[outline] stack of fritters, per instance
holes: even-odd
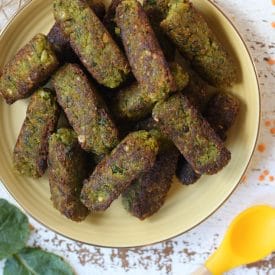
[[[124,207],[134,216],[142,220],[156,213],[165,202],[175,174],[183,184],[192,184],[204,174],[212,175],[220,171],[229,162],[231,154],[225,146],[226,131],[233,125],[239,111],[239,101],[232,95],[221,91],[222,87],[229,87],[236,79],[236,69],[231,58],[199,12],[193,6],[189,0],[145,0],[143,7],[137,0],[113,0],[105,15],[105,5],[86,0],[53,0],[55,22],[48,35],[38,34],[26,44],[2,70],[0,81],[0,93],[7,103],[11,104],[20,99],[31,97],[24,122],[14,149],[13,159],[15,169],[23,175],[36,178],[43,176],[48,164],[51,199],[55,208],[68,218],[75,221],[83,221],[90,212],[105,211],[121,194]],[[68,121],[68,128],[57,128],[60,110],[64,113]]]

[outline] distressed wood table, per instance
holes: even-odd
[[[71,264],[79,275],[91,274],[95,275],[108,274],[126,274],[130,275],[139,274],[188,274],[205,261],[208,256],[213,252],[220,242],[228,225],[235,215],[249,206],[256,204],[269,204],[275,206],[275,66],[275,0],[249,0],[245,1],[233,0],[213,0],[223,10],[236,26],[246,42],[256,64],[260,84],[262,100],[262,117],[260,134],[258,144],[251,163],[242,182],[230,198],[214,215],[191,231],[178,237],[156,245],[142,248],[126,249],[111,249],[94,247],[69,240],[50,231],[32,219],[30,221],[34,228],[29,245],[38,246],[61,255]],[[236,269],[228,273],[233,275],[268,274],[275,274],[275,254],[257,263]],[[26,1],[14,0],[0,0],[0,28],[3,28],[9,19]],[[15,202],[0,183],[0,197],[7,198],[11,203]],[[0,264],[0,275],[3,268],[3,260]]]

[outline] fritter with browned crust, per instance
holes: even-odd
[[[78,56],[82,63],[96,80],[99,83],[110,88],[115,88],[121,84],[126,78],[130,71],[129,65],[123,53],[113,40],[111,36],[85,0],[54,0],[54,15],[57,22],[60,26],[63,33],[67,36],[74,51]]]
[[[72,129],[62,128],[50,137],[49,146],[49,156],[48,160],[49,172],[49,178],[51,197],[54,207],[62,214],[74,221],[81,221],[85,219],[88,214],[88,209],[80,202],[80,194],[84,179],[88,176],[89,170],[86,153],[81,148],[78,143],[76,134]]]
[[[170,93],[176,90],[176,86],[170,69],[151,26],[148,18],[140,3],[135,0],[122,0],[118,5],[116,9],[116,23],[120,30],[120,33],[123,43],[133,74],[142,88],[140,89],[145,89],[151,101],[156,102],[164,99],[168,97]]]
[[[44,83],[57,68],[59,64],[53,49],[46,36],[42,34],[36,34],[24,47],[20,49],[14,57],[6,64],[2,70],[0,78],[0,93],[9,105],[20,99],[29,97],[40,85]]]
[[[236,81],[236,68],[231,58],[213,32],[201,14],[194,8],[192,3],[188,0],[179,0],[175,1],[169,1],[169,7],[167,15],[160,25],[161,27],[167,35],[171,39],[182,54],[189,59],[192,65],[200,73],[202,77],[206,79],[215,86],[229,86]]]
[[[105,157],[96,167],[89,179],[85,181],[81,194],[81,199],[88,209],[92,211],[102,211],[107,209],[110,205],[131,183],[135,179],[153,167],[159,149],[157,140],[148,131],[136,131],[138,132],[133,132],[126,136],[120,144],[112,151],[110,155]]]
[[[48,145],[48,140],[50,136],[55,130],[58,120],[60,110],[55,97],[51,91],[47,89],[38,89],[31,97],[31,99],[27,109],[26,116],[16,143],[13,154],[13,161],[15,169],[23,175],[35,178],[41,177],[44,173],[47,167]]]
[[[160,130],[170,138],[181,152],[186,159],[192,166],[195,171],[201,174],[214,174],[221,170],[229,161],[231,155],[209,124],[190,103],[186,97],[180,93],[177,93],[165,101],[157,103],[153,110],[153,119],[158,122]]]
[[[81,147],[85,150],[92,152],[97,155],[107,154],[109,152],[117,145],[119,141],[117,128],[112,120],[105,104],[98,94],[95,88],[77,64],[67,64],[57,71],[52,80],[53,85],[56,91],[58,103],[61,105],[71,125],[77,134]]]

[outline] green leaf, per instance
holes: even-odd
[[[28,239],[30,234],[30,230],[27,216],[21,212],[18,208],[11,204],[7,201],[3,199],[0,199],[0,260],[8,257],[22,249],[25,245]]]
[[[14,255],[6,261],[4,269],[3,275],[60,275],[73,275],[74,273],[70,265],[65,262],[62,258],[52,253],[46,252],[38,248],[34,248],[26,247],[18,253]]]

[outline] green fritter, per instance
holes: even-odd
[[[112,106],[113,113],[117,119],[132,121],[136,121],[145,117],[151,113],[154,104],[148,96],[148,93],[145,87],[142,87],[139,83],[135,82],[130,85],[124,88],[119,91],[114,98]]]
[[[72,127],[78,135],[78,140],[84,150],[92,152],[97,155],[107,154],[109,152],[117,145],[119,141],[117,128],[112,120],[105,104],[98,94],[95,88],[78,65],[72,64],[67,64],[57,71],[52,80],[57,96],[58,103],[61,105]]]
[[[175,58],[175,47],[168,36],[165,33],[160,26],[160,24],[163,19],[158,7],[155,5],[151,5],[151,2],[155,2],[154,1],[148,1],[144,1],[143,3],[143,7],[149,19],[150,23],[157,38],[164,55],[168,61],[173,61]]]
[[[88,176],[89,170],[86,153],[81,148],[78,143],[76,134],[73,130],[66,128],[62,128],[50,137],[49,146],[49,155],[48,159],[49,173],[49,181],[50,185],[51,199],[55,208],[68,218],[74,221],[81,221],[85,219],[89,212],[87,208],[80,202],[80,194],[84,179]]]
[[[135,179],[153,167],[159,147],[158,146],[158,141],[148,131],[136,131],[138,132],[133,132],[126,136],[120,144],[112,151],[110,155],[105,157],[96,167],[89,179],[85,181],[81,194],[81,200],[88,209],[92,211],[102,211],[107,209],[110,205],[131,183]]]
[[[103,20],[106,12],[105,6],[103,2],[99,2],[92,0],[86,0],[89,6],[94,12],[99,19],[102,20]]]
[[[167,35],[171,39],[182,54],[189,59],[192,65],[206,79],[215,86],[229,86],[236,81],[236,68],[230,57],[221,44],[202,16],[193,6],[188,0],[169,1],[169,10],[166,18],[160,24],[162,28]]]
[[[189,69],[188,72],[190,77],[189,78],[189,82],[182,92],[188,99],[192,105],[198,109],[201,113],[204,112],[205,108],[206,108],[209,101],[214,95],[220,92],[218,89],[210,85],[205,81],[197,74],[193,71]]]
[[[44,83],[57,68],[59,64],[57,58],[51,45],[46,36],[42,34],[38,34],[32,38],[29,43],[19,50],[12,60],[9,61],[2,69],[2,73],[0,79],[0,93],[9,105],[20,99],[29,97],[40,85]]]
[[[156,123],[151,117],[137,124],[136,128],[150,130],[150,133],[156,137],[159,143],[160,148],[154,166],[148,171],[144,173],[138,178],[132,182],[130,186],[126,189],[122,195],[122,202],[126,210],[130,212],[134,216],[142,220],[152,215],[158,211],[164,203],[167,195],[172,183],[172,179],[175,173],[177,161],[179,156],[179,152],[172,142],[163,137],[156,127]]]
[[[58,23],[55,23],[51,29],[50,30],[47,36],[48,40],[52,43],[54,49],[60,61],[65,62],[63,63],[68,62],[72,63],[79,62],[79,60],[70,45],[69,39],[64,35]],[[93,1],[87,1],[89,5],[93,10],[98,17],[100,19],[104,19],[103,18],[105,14],[105,7],[103,3],[96,3],[92,0]]]
[[[142,120],[140,120],[135,124],[134,129],[135,130],[144,130],[148,131],[155,130],[159,130],[158,127],[158,125],[156,121],[150,116],[151,117],[146,118]]]
[[[177,161],[179,155],[178,150],[173,146],[169,151],[165,151],[158,154],[155,164],[148,172],[142,174],[138,179],[134,180],[130,186],[126,189],[122,195],[122,202],[126,210],[130,212],[134,216],[142,220],[152,215],[158,211],[164,203],[168,193],[172,184],[172,180],[175,173]]]
[[[158,18],[159,23],[160,22],[164,19],[165,19],[168,13],[171,0],[144,0],[143,2],[143,6],[146,12],[152,12],[156,14]]]
[[[174,95],[165,101],[157,103],[153,110],[153,119],[158,122],[160,130],[171,139],[196,172],[202,174],[214,174],[221,170],[230,160],[231,155],[209,124],[191,104],[185,96],[179,93]]]
[[[167,60],[171,61],[174,60],[175,54],[175,47],[160,27],[160,19],[156,11],[151,9],[150,10],[146,10],[144,6],[143,6],[150,21],[150,23],[156,36],[162,50]],[[116,9],[121,0],[112,0],[112,1],[110,5],[104,18],[104,24],[110,33],[119,45],[119,46],[123,48],[122,43],[120,36],[120,30],[118,26],[116,25],[115,20]]]
[[[68,62],[72,63],[76,63],[80,61],[79,60],[78,58],[71,47],[69,41],[62,32],[61,28],[60,28],[59,24],[55,23],[51,29],[47,36],[48,40],[51,42],[57,56],[59,60],[63,63]]]
[[[15,169],[23,175],[35,178],[41,177],[44,173],[47,167],[48,143],[49,136],[55,131],[59,116],[59,108],[55,97],[51,91],[47,89],[38,89],[31,97],[31,99],[27,109],[26,116],[16,143],[13,154],[13,161]]]
[[[189,73],[183,66],[176,62],[170,62],[169,65],[173,77],[176,85],[176,91],[181,91],[186,87],[188,86],[190,79]]]
[[[103,22],[105,26],[108,30],[109,32],[120,47],[121,48],[123,48],[122,42],[120,36],[120,30],[117,26],[115,22],[115,19],[116,9],[121,0],[112,0],[108,8],[105,16],[103,20]]]
[[[119,119],[127,120],[132,121],[136,121],[145,117],[149,115],[154,107],[155,103],[149,96],[147,89],[143,86],[136,82],[129,86],[121,89],[114,99],[113,106],[113,112],[115,116]],[[169,64],[171,71],[175,81],[176,86],[178,91],[181,91],[188,84],[189,78],[188,74],[178,63],[174,62]]]
[[[126,58],[114,41],[104,26],[89,6],[85,0],[54,0],[54,15],[57,22],[60,26],[63,32],[68,38],[73,49],[80,59],[83,64],[92,75],[96,79],[98,83],[110,88],[116,88],[125,80],[130,71],[129,65]]]
[[[219,93],[210,100],[206,109],[204,116],[207,120],[211,126],[220,137],[224,140],[226,139],[226,131],[231,128],[234,123],[239,112],[240,106],[240,101],[234,96],[230,94],[226,93]]]
[[[170,93],[176,90],[176,86],[170,69],[151,26],[148,18],[140,3],[135,0],[122,0],[118,5],[116,9],[116,23],[120,30],[120,34],[122,39],[126,54],[128,58],[133,74],[142,88],[146,90],[148,96],[153,103],[168,97]]]
[[[176,175],[179,180],[182,184],[187,185],[193,184],[198,180],[199,180],[201,176],[202,175],[194,171],[193,167],[187,162],[183,155],[180,155],[178,160],[176,172]]]
[[[210,126],[214,129],[216,133],[222,140],[226,140],[226,131],[231,128],[234,123],[239,112],[239,108],[240,104],[238,99],[232,95],[225,93],[219,93],[210,100],[204,114],[205,119],[209,122]],[[185,160],[183,156],[181,156],[178,163],[177,170],[176,174],[182,183],[187,185],[195,183],[199,179],[201,175],[195,172],[190,164]]]

